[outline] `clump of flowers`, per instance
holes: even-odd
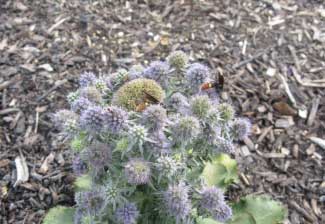
[[[68,96],[71,109],[57,112],[53,117],[56,127],[69,134],[73,151],[73,169],[78,179],[87,176],[92,184],[85,184],[76,194],[76,202],[75,223],[114,223],[118,224],[165,223],[173,224],[192,223],[203,217],[209,217],[219,222],[225,222],[231,218],[232,212],[225,199],[223,191],[216,186],[210,186],[202,173],[205,165],[220,153],[235,153],[234,140],[241,140],[249,134],[250,124],[248,120],[243,118],[236,119],[233,107],[229,104],[212,98],[200,88],[203,83],[212,79],[211,70],[203,64],[196,63],[190,64],[187,55],[181,51],[175,51],[164,61],[151,62],[147,68],[137,64],[128,70],[119,69],[116,73],[98,76],[93,73],[85,73],[80,76],[80,88]],[[184,79],[176,84],[175,80]],[[216,91],[214,88],[207,91]]]

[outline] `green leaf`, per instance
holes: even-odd
[[[282,223],[286,216],[286,210],[280,203],[269,198],[265,196],[253,197],[255,196],[248,196],[237,203],[233,205],[233,213],[234,215],[232,221],[228,224],[275,224]]]
[[[73,224],[74,222],[74,215],[75,209],[70,207],[60,206],[56,206],[58,207],[51,208],[46,215],[43,221],[43,224]]]
[[[92,180],[91,176],[90,176],[86,174],[83,175],[78,177],[77,177],[74,183],[75,189],[77,191],[86,191],[91,189],[92,184]]]
[[[234,182],[238,180],[237,169],[237,164],[235,160],[231,159],[229,155],[225,154],[220,154],[214,159],[210,162],[206,163],[202,173],[202,175],[207,184],[210,186],[214,185],[223,188],[225,188],[233,182]]]

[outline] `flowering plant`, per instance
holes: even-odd
[[[234,109],[230,104],[219,102],[218,95],[218,83],[213,79],[214,75],[208,67],[199,63],[189,63],[187,55],[180,51],[175,51],[164,61],[155,61],[145,68],[141,65],[135,65],[127,71],[122,69],[113,74],[97,76],[91,72],[83,73],[80,77],[80,88],[67,96],[72,109],[58,111],[53,117],[54,122],[64,138],[70,141],[73,152],[73,171],[77,177],[76,182],[75,206],[73,222],[79,224],[111,223],[124,224],[140,224],[164,223],[168,224],[195,223],[223,223],[231,220],[233,213],[225,198],[224,192],[229,184],[236,180],[236,162],[225,154],[233,154],[235,150],[234,141],[242,140],[249,134],[251,125],[248,119],[235,117]],[[52,210],[46,217],[44,223],[53,223],[56,212]],[[60,213],[64,208],[59,207]]]

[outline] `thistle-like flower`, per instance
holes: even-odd
[[[79,176],[86,173],[87,169],[87,164],[81,159],[79,155],[78,155],[74,156],[74,157],[72,161],[72,166],[74,173],[78,176]]]
[[[133,203],[125,203],[125,204],[118,208],[115,212],[115,216],[118,223],[123,224],[136,224],[137,220],[139,216],[139,212],[135,204]]]
[[[201,195],[200,202],[200,206],[210,212],[212,212],[220,206],[220,204],[221,204],[225,203],[224,196],[222,190],[214,186],[210,187],[203,187],[200,191],[200,197]]]
[[[80,119],[80,126],[85,129],[92,133],[99,133],[103,128],[105,120],[105,116],[104,111],[101,107],[97,106],[93,106],[95,107],[91,107],[86,110],[82,112]]]
[[[160,83],[161,83],[167,80],[167,76],[170,69],[168,63],[160,61],[155,61],[151,63],[149,67],[144,70],[143,73],[144,77],[155,80],[156,81]]]
[[[158,130],[151,134],[150,138],[152,141],[147,142],[147,147],[149,152],[153,154],[156,158],[157,157],[161,155],[171,154],[171,145],[172,145],[171,141],[167,138],[165,134],[162,130]]]
[[[188,56],[182,51],[174,51],[168,56],[167,60],[170,66],[171,66],[178,70],[181,70],[185,68],[188,62]]]
[[[83,72],[85,73],[81,74],[79,81],[79,85],[82,87],[86,87],[94,84],[94,82],[96,79],[96,75],[94,73],[90,72]]]
[[[200,132],[200,124],[198,119],[194,117],[190,116],[182,116],[184,117],[180,117],[173,126],[172,128],[173,132],[173,137],[174,135],[176,141],[179,142],[189,142],[196,138]]]
[[[104,126],[105,130],[107,130],[114,133],[119,133],[126,125],[128,117],[128,113],[122,109],[118,107],[114,106],[110,106],[104,109]]]
[[[86,98],[90,101],[98,104],[102,102],[102,96],[99,90],[94,86],[90,86],[83,88],[80,92],[80,96]]]
[[[87,98],[81,97],[79,98],[74,101],[73,102],[71,106],[72,111],[74,111],[76,113],[80,114],[89,107],[93,105]]]
[[[229,220],[232,216],[232,210],[226,203],[222,203],[213,211],[212,215],[215,220],[223,223]]]
[[[94,141],[86,150],[82,151],[81,158],[87,163],[90,170],[91,171],[92,171],[95,176],[93,177],[96,177],[100,175],[104,169],[105,167],[109,165],[112,159],[112,152],[109,146],[108,145],[98,141]]]
[[[77,205],[77,209],[80,209],[81,212],[86,215],[90,215],[94,216],[100,214],[103,210],[104,209],[106,204],[103,196],[105,191],[104,190],[104,189],[100,187],[97,187],[89,191],[76,192],[75,197],[75,201]]]
[[[149,127],[149,130],[153,130],[155,131],[162,128],[165,125],[168,118],[167,117],[167,113],[165,109],[160,105],[150,105],[150,106],[146,108],[142,115],[142,119],[143,123],[147,123]]]
[[[109,78],[110,83],[113,87],[117,87],[121,85],[126,82],[129,78],[129,74],[127,70],[123,69],[119,69],[116,73],[112,74]]]
[[[235,119],[235,120],[231,125],[231,130],[233,135],[235,139],[242,140],[247,137],[250,133],[251,129],[251,122],[246,118],[237,118],[239,119]]]
[[[208,96],[203,95],[200,95],[193,97],[191,101],[191,110],[194,116],[198,117],[200,119],[205,119],[208,117],[210,109],[211,109],[211,102]]]
[[[76,92],[72,92],[68,94],[67,99],[70,105],[77,99],[78,99],[80,93],[78,92],[80,91],[74,91]]]
[[[180,169],[184,166],[178,161],[169,156],[165,155],[161,155],[157,160],[157,162],[156,167],[159,172],[168,176],[174,176],[178,171]]]
[[[176,93],[174,93],[170,98],[168,102],[168,105],[174,109],[178,112],[182,114],[188,114],[190,109],[190,105],[188,101],[187,97],[182,94],[178,92]]]
[[[166,192],[164,192],[164,201],[167,211],[169,215],[175,217],[177,223],[186,219],[190,213],[191,209],[191,203],[189,199],[189,188],[182,181],[181,183],[173,185],[169,185],[169,186]]]
[[[226,103],[221,103],[223,104],[218,105],[218,108],[220,117],[223,122],[228,122],[232,120],[234,118],[235,112],[233,108],[230,104]]]
[[[233,143],[231,141],[221,137],[218,137],[216,140],[215,145],[216,149],[215,147],[215,152],[218,153],[224,153],[233,154],[235,151],[235,147]]]
[[[194,91],[198,91],[200,86],[205,82],[206,82],[210,74],[208,67],[199,63],[195,63],[191,65],[190,66],[186,73],[186,78],[188,82],[188,84],[192,87]]]
[[[101,92],[105,92],[103,91],[107,90],[107,84],[104,78],[99,78],[95,80],[94,81],[94,85],[98,91],[99,90]]]
[[[146,184],[149,182],[151,174],[151,170],[148,162],[140,158],[133,158],[135,159],[131,159],[125,166],[125,175],[127,180],[129,184],[133,184],[138,185]]]
[[[146,141],[148,134],[147,129],[143,126],[139,125],[135,125],[130,127],[129,128],[129,136],[132,141],[137,142],[141,144]]]
[[[134,65],[130,68],[128,76],[128,79],[131,80],[143,77],[143,75],[144,67],[140,64],[136,65]]]

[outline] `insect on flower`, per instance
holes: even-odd
[[[146,91],[143,91],[144,95],[144,100],[136,106],[136,112],[143,112],[149,105],[154,104],[161,104],[161,101],[156,98]]]
[[[210,82],[206,82],[201,85],[201,90],[207,90],[213,88],[218,92],[219,90],[223,90],[224,84],[224,77],[221,72],[218,72],[218,75],[216,75],[215,80]]]

